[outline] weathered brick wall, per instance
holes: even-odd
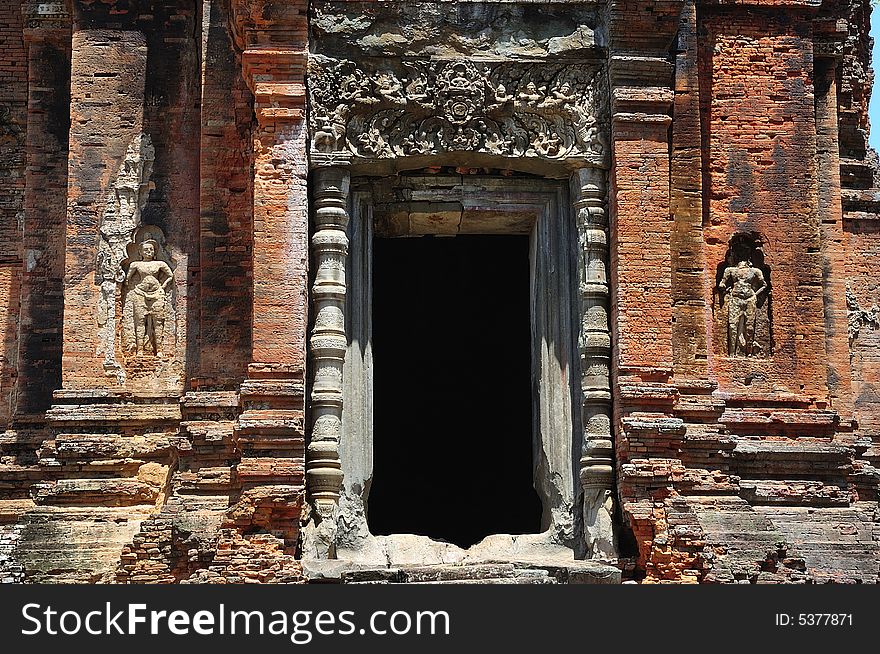
[[[852,375],[856,434],[862,436],[866,459],[875,467],[880,467],[880,312],[874,312],[875,320],[866,319],[862,311],[869,314],[880,305],[880,286],[876,272],[880,267],[880,212],[859,212],[850,214],[846,223],[848,251],[846,263],[846,284],[850,291],[853,302],[850,306],[851,316],[856,328],[850,327],[852,358]],[[877,499],[877,488],[875,484],[872,492],[867,492],[867,499]]]
[[[28,165],[26,184],[23,253],[22,309],[19,342],[20,354],[17,413],[21,415],[40,415],[51,406],[52,391],[60,387],[61,377],[62,331],[64,303],[63,288],[65,252],[68,140],[70,125],[70,27],[52,29],[36,28],[31,30],[28,51],[29,79],[29,100],[26,150]]]
[[[705,9],[701,12],[701,86],[703,93],[705,196],[708,206],[705,218],[706,266],[710,274],[723,264],[730,238],[737,232],[757,232],[763,238],[766,261],[771,271],[771,293],[768,301],[772,335],[767,359],[731,360],[725,356],[726,312],[716,297],[707,296],[707,303],[713,308],[715,323],[709,366],[723,391],[765,393],[785,391],[821,401],[827,400],[823,306],[821,290],[822,266],[819,243],[815,160],[816,138],[812,74],[813,67],[812,28],[808,17],[795,11],[730,9]]]
[[[864,1],[848,3],[839,0],[822,9],[832,17],[843,17],[847,20],[840,36],[842,55],[838,64],[839,76],[838,104],[842,199],[845,273],[844,286],[849,292],[846,304],[849,323],[848,336],[850,342],[852,395],[854,407],[854,432],[857,437],[861,462],[856,463],[860,479],[860,493],[867,499],[877,499],[876,475],[880,464],[880,382],[880,327],[874,307],[880,305],[880,287],[875,280],[880,260],[878,241],[880,237],[880,206],[875,199],[880,171],[876,152],[867,148],[868,104],[873,87],[874,71],[865,64],[870,58],[871,42],[868,27],[873,4]]]
[[[305,491],[309,235],[304,83],[308,49],[307,3],[282,0],[74,2],[73,35],[27,32],[19,3],[0,0],[0,417],[6,424],[16,406],[18,422],[0,437],[0,545],[14,579],[137,582],[300,582],[301,521],[308,518]],[[609,0],[606,20],[612,119],[612,164],[609,193],[614,405],[620,533],[624,573],[648,582],[876,581],[880,547],[876,518],[880,464],[880,309],[880,236],[875,157],[866,147],[867,103],[872,76],[868,66],[868,0],[828,0],[817,13],[800,0],[763,0],[734,6],[693,0]],[[98,352],[96,254],[101,213],[129,143],[141,132],[150,134],[156,155],[142,222],[162,229],[174,259],[177,347],[169,374],[144,364],[121,385]],[[772,340],[757,358],[727,356],[725,313],[714,287],[733,234],[759,232],[771,277]]]
[[[97,319],[100,291],[95,279],[100,220],[107,201],[107,192],[122,163],[129,146],[144,130],[144,90],[147,67],[146,39],[141,31],[125,30],[78,29],[73,34],[71,74],[71,119],[66,257],[63,367],[63,386],[69,389],[98,389],[116,385],[116,380],[104,370]]]
[[[146,36],[148,59],[145,82],[143,130],[151,136],[156,155],[152,172],[149,198],[142,215],[143,224],[161,227],[174,262],[177,348],[171,350],[179,366],[177,388],[185,388],[189,378],[197,372],[201,347],[199,340],[200,316],[198,268],[200,264],[200,205],[201,77],[198,40],[199,2],[151,2],[141,13],[136,25]]]
[[[201,182],[201,259],[198,277],[201,296],[199,386],[232,387],[243,380],[251,359],[253,223],[253,173],[251,132],[254,121],[253,98],[242,77],[241,63],[236,56],[228,29],[229,19],[226,3],[216,0],[203,2],[202,49],[202,90],[201,103],[202,125],[200,170]]]
[[[21,7],[19,0],[1,0],[0,5],[0,278],[0,304],[5,309],[0,316],[0,418],[5,425],[10,416],[17,371],[17,339],[21,274],[22,225],[24,218],[25,162],[25,141],[27,117],[27,61]]]
[[[850,348],[846,331],[854,313],[846,309],[846,282],[860,284],[867,318],[871,318],[868,270],[875,264],[871,166],[848,124],[864,126],[866,86],[865,12],[860,3],[838,5],[836,18],[816,21],[794,3],[763,3],[765,7],[729,7],[685,2],[676,41],[670,48],[676,60],[672,114],[670,180],[672,315],[672,376],[664,368],[658,342],[629,341],[629,316],[658,321],[657,335],[664,335],[664,310],[642,301],[618,305],[619,356],[615,404],[618,427],[618,483],[625,523],[635,543],[634,576],[653,583],[810,580],[877,581],[878,547],[870,517],[877,490],[876,442],[861,425],[877,414],[870,381],[876,373],[876,340],[869,324],[865,345],[855,344],[850,390]],[[716,272],[736,231],[760,233],[771,275],[772,349],[752,358],[727,356],[725,310],[718,305]],[[666,265],[657,257],[654,269],[641,265],[652,251],[650,244],[619,257],[625,245],[617,243],[611,269],[619,276],[648,280]],[[621,238],[620,211],[630,211],[633,223],[644,213],[650,234],[650,209],[628,204],[616,186],[617,238]],[[642,125],[639,146],[659,137]],[[823,58],[817,66],[813,48],[820,37]],[[620,178],[626,158],[616,157],[614,175]],[[641,368],[626,368],[628,358],[645,358]],[[635,178],[645,192],[653,178]],[[642,39],[622,37],[622,43],[643,44]],[[844,27],[853,15],[862,27]],[[655,96],[663,96],[663,80],[659,77]],[[863,192],[847,191],[861,179]]]
[[[112,186],[129,147],[140,134],[149,136],[155,153],[147,200],[140,214],[140,225],[159,227],[174,270],[171,300],[175,314],[176,339],[166,335],[167,364],[128,360],[117,342],[117,356],[127,373],[127,390],[181,389],[198,366],[199,302],[197,293],[199,254],[200,66],[196,33],[197,13],[192,3],[155,3],[136,5],[108,16],[109,5],[82,4],[74,36],[71,79],[71,128],[67,239],[68,254],[65,295],[64,387],[86,389],[118,386],[115,374],[105,366],[101,330],[95,327],[100,294],[95,274],[99,228]],[[123,310],[121,299],[117,303],[118,316]]]

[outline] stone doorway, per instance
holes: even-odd
[[[420,564],[457,561],[542,559],[571,560],[581,534],[579,520],[580,400],[577,234],[567,181],[529,176],[506,177],[413,173],[391,178],[353,178],[348,199],[347,247],[344,318],[346,347],[342,372],[339,459],[342,475],[335,535],[335,557],[343,561],[388,565]],[[499,511],[498,503],[488,502],[477,492],[465,492],[464,508],[483,521],[481,533],[474,532],[459,541],[463,546],[481,540],[467,550],[450,542],[449,534],[428,531],[415,536],[400,530],[411,515],[396,515],[397,524],[373,531],[368,515],[371,493],[381,471],[377,443],[376,384],[381,382],[374,340],[382,335],[374,330],[374,271],[383,240],[396,241],[442,240],[443,236],[518,240],[528,253],[526,271],[519,271],[527,285],[528,344],[524,347],[530,358],[526,374],[530,382],[526,404],[531,403],[531,413],[519,427],[528,429],[533,453],[529,478],[520,487],[532,485],[541,503],[538,528],[495,524],[486,518]],[[466,450],[459,448],[449,457],[456,470],[449,482],[468,488],[472,476],[493,477],[504,461],[497,454],[488,462],[471,461]],[[388,459],[398,479],[423,480],[430,476],[424,458],[399,447]],[[399,484],[391,484],[391,510],[404,514],[414,510],[405,506],[407,490]],[[401,407],[408,380],[391,379],[392,411]],[[413,274],[414,262],[393,261],[392,285]],[[398,293],[392,314],[409,320],[411,299]],[[408,346],[397,343],[401,357],[416,358],[425,346],[416,342]],[[470,356],[468,370],[490,374],[484,370],[485,354]],[[510,285],[505,280],[487,285],[486,293],[502,293]],[[486,407],[496,421],[507,408],[505,403]],[[515,491],[509,492],[507,504],[518,504]]]
[[[452,3],[430,3],[413,13],[401,3],[369,3],[363,14],[350,3],[320,3],[314,50],[308,56],[309,189],[313,210],[312,254],[315,274],[311,297],[314,320],[309,341],[311,378],[308,406],[306,481],[309,509],[303,530],[302,557],[390,565],[433,560],[508,560],[554,556],[612,560],[617,557],[613,529],[613,466],[606,191],[610,154],[610,91],[602,42],[603,18],[594,5],[548,11],[548,22],[532,23],[515,3],[499,4],[498,10],[458,13]],[[521,234],[529,236],[531,259],[534,485],[542,504],[541,533],[519,535],[495,533],[467,550],[437,541],[371,534],[366,514],[374,477],[373,364],[370,290],[373,229],[377,237],[455,234]],[[484,36],[498,21],[527,35],[538,26],[534,49],[486,48]],[[387,34],[409,34],[416,23],[441,46],[430,52]],[[408,475],[422,475],[421,461],[403,456],[398,463]],[[640,100],[626,97],[620,115],[641,111]],[[363,16],[354,32],[335,29],[354,15]],[[475,509],[486,514],[494,509],[473,498]],[[574,23],[581,38],[570,39]]]
[[[463,235],[408,238],[373,238],[372,342],[374,367],[373,406],[373,478],[366,507],[370,531],[376,535],[417,534],[468,548],[491,534],[540,533],[542,504],[534,488],[533,443],[534,400],[531,364],[530,252],[528,235]],[[419,474],[413,475],[403,462],[418,461]]]

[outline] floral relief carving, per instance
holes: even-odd
[[[608,147],[604,85],[604,75],[599,67],[586,64],[490,63],[465,60],[437,61],[401,61],[395,70],[384,68],[371,70],[354,62],[315,56],[310,60],[309,76],[311,147],[313,153],[334,153],[369,159],[383,159],[457,151],[471,151],[509,157],[529,157],[554,160],[578,158],[591,165],[604,165]]]

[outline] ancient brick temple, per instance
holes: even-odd
[[[473,580],[509,583],[766,583],[879,582],[880,570],[880,166],[867,144],[870,60],[869,0],[484,0],[479,2],[327,0],[0,0],[0,576],[5,582],[410,582]]]

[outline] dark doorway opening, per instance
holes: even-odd
[[[459,236],[373,239],[373,275],[372,334],[374,371],[373,479],[368,498],[368,521],[372,534],[414,533],[468,547],[491,534],[540,533],[542,506],[533,485],[532,411],[529,240],[527,236]]]

